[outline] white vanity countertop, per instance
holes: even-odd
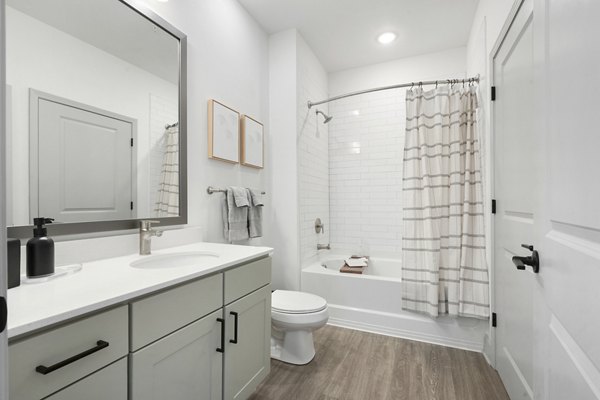
[[[204,267],[179,267],[147,269],[129,267],[131,262],[149,256],[132,255],[84,263],[81,271],[42,283],[26,284],[8,290],[8,337],[12,338],[113,305],[126,302],[134,298],[190,280],[223,270],[229,267],[269,255],[274,250],[267,247],[257,247],[210,243],[203,242],[163,250],[153,251],[153,255],[185,252],[204,251],[217,253],[220,257],[204,260]]]

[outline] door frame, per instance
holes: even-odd
[[[489,120],[490,138],[490,152],[488,156],[490,159],[489,167],[490,191],[490,202],[496,198],[496,184],[495,180],[496,162],[495,154],[496,142],[496,135],[495,126],[496,112],[495,103],[491,98],[491,87],[496,86],[496,72],[494,68],[494,59],[498,54],[517,15],[526,0],[514,0],[513,4],[493,46],[488,59],[488,65],[490,80],[490,96],[487,100],[490,105],[490,116]],[[491,266],[490,281],[490,303],[492,315],[496,313],[496,279],[495,250],[495,214],[492,214],[490,227],[491,245],[489,252]],[[490,322],[490,343],[493,360],[488,360],[491,366],[496,368],[497,353],[496,350],[496,331]]]
[[[29,90],[29,209],[30,219],[38,215],[39,205],[39,162],[39,101],[44,100],[56,103],[114,119],[123,121],[132,125],[132,137],[136,145],[138,142],[138,124],[137,119],[78,102],[31,88]],[[132,147],[131,166],[131,200],[135,204],[132,212],[135,216],[138,208],[138,203],[137,194],[138,186],[137,182],[138,146]]]
[[[0,65],[0,155],[2,155],[0,165],[0,297],[7,298],[7,278],[6,274],[7,256],[7,250],[6,207],[6,135],[6,111],[5,107],[6,97],[6,65],[4,60]],[[8,400],[8,351],[7,328],[0,335],[0,400]],[[5,0],[0,0],[0,61],[5,59]]]

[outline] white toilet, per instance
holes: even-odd
[[[315,351],[312,332],[326,324],[329,316],[326,300],[313,294],[295,291],[275,290],[272,294],[272,308],[271,312],[272,320],[271,353],[271,357],[287,363],[301,365],[309,363],[314,357]]]

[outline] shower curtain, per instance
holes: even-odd
[[[485,254],[485,245],[481,163],[476,118],[477,100],[476,87],[461,88],[445,87],[424,91],[420,88],[406,92],[406,130],[403,168],[403,257],[402,276],[404,309],[425,313],[434,317],[445,314],[482,318],[489,318],[489,277]]]
[[[178,140],[179,138],[178,125],[167,127],[165,132],[164,143],[165,148],[161,170],[161,174],[157,199],[154,211],[157,217],[170,217],[179,215],[179,158],[178,154],[179,150]]]

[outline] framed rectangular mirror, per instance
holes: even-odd
[[[48,227],[50,235],[59,235],[121,230],[137,228],[141,219],[160,220],[161,225],[187,224],[186,95],[186,36],[157,15],[141,2],[133,0],[96,0],[92,2],[77,0],[8,0],[6,4],[7,138],[7,221],[9,237],[23,238],[31,236],[32,219],[39,216],[54,218],[56,222]]]

